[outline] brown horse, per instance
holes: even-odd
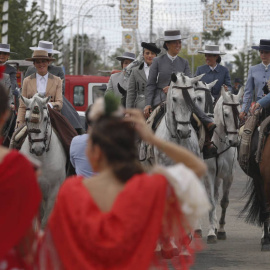
[[[246,194],[250,196],[244,208],[241,212],[241,214],[247,212],[246,221],[249,223],[256,224],[263,227],[263,236],[261,240],[261,246],[262,251],[270,251],[270,233],[269,229],[270,221],[270,168],[269,164],[270,156],[270,137],[269,135],[265,141],[265,145],[262,154],[261,162],[257,163],[255,159],[256,153],[258,146],[259,133],[256,128],[252,137],[250,158],[249,161],[249,167],[246,173],[251,179],[250,183],[247,189]]]

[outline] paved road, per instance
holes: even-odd
[[[238,166],[235,176],[230,195],[230,204],[228,208],[226,224],[227,240],[224,241],[220,241],[216,244],[209,245],[205,244],[205,248],[201,253],[197,254],[195,264],[191,269],[196,270],[270,270],[270,252],[260,252],[260,245],[261,229],[257,227],[247,224],[242,220],[238,218],[238,214],[241,208],[243,207],[245,200],[241,200],[247,180],[246,176]],[[208,225],[207,218],[203,222],[203,239],[206,244],[207,233]],[[218,217],[219,219],[220,208],[218,206]]]

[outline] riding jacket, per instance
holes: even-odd
[[[145,95],[146,101],[145,106],[150,105],[154,107],[160,104],[161,102],[166,100],[166,95],[163,91],[163,88],[169,85],[171,78],[171,74],[181,72],[190,77],[191,73],[189,67],[188,61],[178,56],[173,60],[170,59],[166,53],[164,55],[154,58],[150,70],[146,88]]]
[[[107,88],[106,93],[111,90],[112,91],[117,95],[117,96],[122,97],[122,94],[119,92],[118,87],[118,82],[120,86],[127,91],[129,83],[129,81],[130,77],[125,77],[124,75],[124,71],[120,71],[122,72],[116,73],[111,75]]]
[[[243,103],[241,111],[243,112],[243,111],[247,113],[253,101],[257,101],[263,107],[267,107],[267,104],[269,104],[270,98],[268,94],[264,99],[260,100],[263,96],[264,92],[263,93],[263,88],[269,79],[270,77],[270,68],[268,65],[267,67],[262,63],[259,64],[254,66],[251,66],[248,73],[248,77],[246,83],[244,95],[243,99]]]
[[[60,78],[53,75],[49,73],[48,76],[48,80],[46,88],[45,96],[47,97],[51,96],[50,102],[54,108],[60,111],[63,105],[62,88],[62,82]],[[38,94],[37,87],[36,73],[35,73],[30,76],[29,76],[24,79],[22,91],[21,95],[24,97],[28,98],[28,99],[33,97],[37,92]],[[20,99],[20,103],[18,112],[17,121],[17,127],[20,127],[25,121],[26,106],[25,106],[24,102]]]
[[[145,106],[145,88],[146,90],[147,80],[146,75],[144,69],[144,63],[145,65],[144,61],[139,67],[135,67],[132,71],[129,82],[129,85],[127,93],[126,106],[128,108],[138,108],[142,110]]]
[[[217,83],[212,87],[211,92],[212,96],[216,99],[215,100],[219,98],[220,94],[221,88],[223,84],[227,86],[229,91],[232,91],[231,79],[230,78],[229,70],[225,67],[219,64],[218,63],[214,70],[213,70],[207,65],[199,66],[196,71],[195,76],[201,75],[202,74],[206,74],[202,77],[201,81],[202,81],[208,84],[218,79]]]

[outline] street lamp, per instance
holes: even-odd
[[[79,48],[79,27],[80,13],[82,8],[85,3],[89,1],[90,0],[87,0],[83,2],[79,9],[78,16],[77,30],[76,45],[76,59],[75,72],[78,76],[78,64]],[[116,5],[111,3],[112,4],[99,4],[92,7],[88,10],[86,14],[92,10],[94,8],[100,6],[106,6],[113,7]]]

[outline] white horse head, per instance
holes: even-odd
[[[36,93],[31,100],[21,96],[21,98],[24,103],[26,107],[25,121],[27,126],[28,137],[30,145],[30,152],[37,156],[41,156],[45,150],[47,151],[49,146],[50,134],[51,130],[49,115],[47,105],[51,97],[43,97]]]
[[[214,99],[212,95],[211,94],[211,88],[215,85],[218,80],[216,80],[208,84],[202,81],[199,81],[194,84],[194,88],[196,96],[196,102],[197,106],[209,116],[214,118],[213,113],[214,108],[213,105]]]
[[[171,83],[167,95],[167,104],[166,121],[170,130],[173,134],[171,134],[178,137],[181,139],[188,139],[191,135],[191,123],[190,121],[192,112],[192,108],[196,99],[195,93],[194,91],[193,84],[200,80],[203,75],[198,76],[194,78],[190,78],[186,76],[182,73],[178,73],[177,75],[173,73],[171,77]]]
[[[218,132],[224,132],[230,146],[234,147],[238,145],[239,119],[240,106],[239,101],[243,94],[244,87],[242,87],[237,95],[234,95],[230,92],[225,91],[224,86],[221,89],[221,95],[215,107],[214,111],[215,123],[217,126]]]

